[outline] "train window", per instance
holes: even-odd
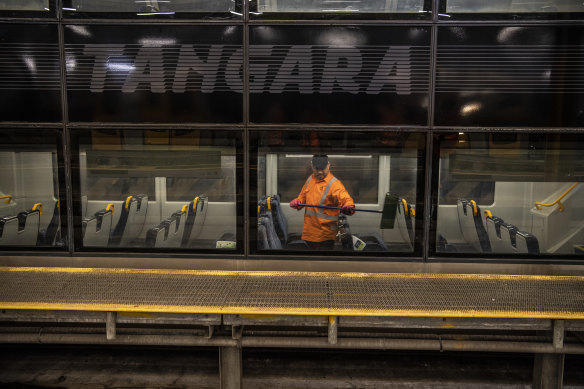
[[[166,17],[189,16],[193,14],[229,14],[235,17],[241,17],[241,0],[215,0],[211,1],[205,0],[149,0],[137,1],[103,0],[99,1],[93,0],[64,0],[63,10],[66,16],[78,16],[86,13],[94,15],[97,14],[102,14],[107,17],[125,16],[139,18]]]
[[[381,255],[397,253],[415,255],[419,234],[420,223],[416,223],[416,210],[421,210],[425,136],[421,133],[387,132],[376,133],[321,131],[272,131],[254,132],[251,140],[257,144],[256,156],[250,158],[252,181],[257,183],[257,198],[250,199],[257,207],[257,229],[252,236],[252,248],[258,252],[278,250],[285,252],[306,250],[335,255],[345,252],[358,255],[374,252]]]
[[[0,145],[0,247],[15,246],[65,247],[66,232],[62,230],[61,220],[66,208],[61,205],[62,166],[61,157],[58,153],[58,146],[61,142],[59,132],[52,130],[35,131],[20,129],[18,130],[1,130],[2,141]]]
[[[486,20],[505,19],[511,19],[515,20],[519,19],[528,20],[536,19],[563,20],[581,20],[584,9],[584,5],[582,1],[576,0],[539,0],[535,1],[501,0],[484,1],[468,0],[441,0],[439,4],[439,18],[443,20],[471,20],[482,19]]]
[[[17,11],[49,11],[49,0],[2,0],[0,3],[0,10]]]
[[[238,227],[236,170],[241,168],[241,155],[237,154],[241,136],[227,131],[177,130],[100,130],[75,131],[75,143],[78,148],[78,176],[76,200],[81,217],[76,220],[76,237],[82,247],[135,248],[198,250],[237,250],[237,233]]]
[[[578,0],[547,0],[542,1],[508,0],[492,0],[487,2],[483,1],[469,0],[446,0],[446,12],[451,13],[545,13],[568,12],[584,12],[584,5],[582,1]]]
[[[436,252],[487,255],[507,254],[528,255],[573,255],[577,247],[584,245],[584,188],[580,183],[584,178],[584,135],[578,134],[532,133],[484,133],[453,133],[436,135],[436,141],[440,151],[437,160],[440,170],[435,197],[437,203],[436,238]]]
[[[370,1],[340,0],[336,1],[324,0],[255,0],[250,3],[250,17],[275,16],[284,14],[293,15],[320,14],[332,14],[337,16],[344,15],[350,15],[353,17],[360,14],[367,14],[371,15],[380,14],[413,14],[422,15],[429,14],[431,9],[431,2],[426,0],[376,0]]]
[[[0,0],[0,17],[35,18],[54,18],[56,15],[56,0]]]

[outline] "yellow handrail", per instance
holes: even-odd
[[[5,196],[0,196],[0,199],[4,199],[4,203],[8,204],[10,203],[12,199],[12,195],[3,195]]]
[[[564,197],[578,185],[580,184],[579,182],[575,183],[565,192],[557,199],[553,202],[548,204],[541,202],[535,202],[535,205],[536,209],[541,210],[543,206],[547,207],[550,207],[555,205],[558,204],[558,208],[559,212],[563,212],[564,211],[564,207],[561,201]]]

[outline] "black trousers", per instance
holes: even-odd
[[[333,250],[334,246],[335,240],[327,240],[325,241],[317,242],[313,242],[307,241],[308,247],[312,250]]]

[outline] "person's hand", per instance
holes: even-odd
[[[344,214],[349,216],[354,214],[355,212],[355,206],[353,205],[344,205],[346,206],[342,206],[341,211]]]
[[[290,205],[291,208],[296,208],[294,209],[301,210],[303,207],[300,205],[299,204],[301,203],[299,199],[295,199],[291,201],[289,205]]]

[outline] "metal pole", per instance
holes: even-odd
[[[242,351],[241,347],[235,346],[219,348],[220,370],[220,389],[241,389],[242,381]]]
[[[563,384],[564,360],[565,354],[549,354],[536,354],[534,361],[533,389],[561,389]]]
[[[168,346],[204,346],[237,347],[240,341],[241,347],[268,348],[290,348],[355,349],[410,350],[492,352],[526,353],[545,354],[584,354],[584,344],[566,344],[561,348],[555,348],[552,343],[532,342],[443,340],[433,339],[406,339],[362,338],[338,339],[336,344],[330,344],[327,337],[244,337],[240,340],[236,340],[229,337],[216,337],[209,339],[205,336],[139,335],[122,335],[118,333],[116,339],[106,340],[102,334],[64,334],[2,333],[0,337],[0,343],[18,343],[76,344]]]

